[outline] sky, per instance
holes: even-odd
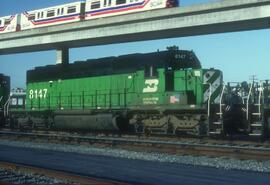
[[[193,50],[201,62],[203,68],[214,68],[223,70],[224,82],[234,82],[249,81],[251,76],[255,75],[258,80],[270,79],[270,29],[261,30],[216,34],[166,39],[135,42],[96,46],[77,48],[70,49],[70,61],[83,60],[94,58],[99,58],[109,56],[116,56],[124,54],[137,53],[153,52],[157,50],[165,50],[167,46],[175,45],[184,50]],[[13,88],[18,87],[25,87],[26,77],[26,71],[35,67],[47,65],[56,63],[56,52],[53,50],[49,51],[27,53],[4,55],[0,55],[0,73],[11,76],[11,84]],[[10,15],[15,13],[47,7],[77,1],[75,0],[6,0],[1,3],[0,16]],[[195,4],[213,2],[219,0],[180,0],[181,6],[191,6]]]

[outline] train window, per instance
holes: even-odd
[[[145,68],[144,75],[146,78],[149,77],[157,77],[158,76],[158,72],[156,67],[152,66],[146,66]]]
[[[116,5],[123,4],[127,3],[126,2],[126,0],[116,0]]]
[[[43,18],[44,13],[42,11],[41,14],[41,18]]]
[[[57,9],[57,15],[60,15],[60,9]]]
[[[5,25],[7,25],[11,23],[11,20],[9,19],[5,19]]]
[[[23,99],[22,98],[18,98],[18,105],[23,105]]]
[[[96,9],[100,8],[100,1],[95,1],[97,2],[92,2],[91,5],[91,9]]]
[[[55,16],[55,11],[54,10],[50,10],[48,11],[47,12],[47,17],[51,17]]]
[[[34,20],[35,20],[35,14],[31,14],[28,16],[28,20],[31,20],[29,21]]]
[[[6,19],[5,21],[5,25],[10,24],[10,19]]]
[[[109,0],[108,6],[109,5],[110,7],[111,4],[111,0]]]
[[[17,105],[17,98],[12,98],[11,101],[11,105]]]
[[[2,20],[0,20],[0,26],[2,24]]]
[[[70,6],[72,7],[68,7],[67,12],[68,14],[76,12],[76,6]]]
[[[104,0],[104,6],[108,5],[107,4],[107,0]]]
[[[64,13],[64,8],[62,8],[61,11],[61,15],[65,14]]]

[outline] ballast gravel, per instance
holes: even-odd
[[[10,184],[19,185],[61,185],[80,185],[78,184],[61,180],[53,178],[50,178],[46,176],[40,174],[32,173],[28,173],[18,170],[8,169],[0,168],[0,184],[2,182]]]
[[[108,156],[131,159],[150,161],[154,161],[170,163],[177,163],[190,165],[197,166],[205,166],[224,169],[230,170],[233,169],[250,171],[261,172],[270,172],[270,155],[268,161],[245,160],[241,160],[229,158],[212,157],[202,156],[180,155],[164,154],[160,153],[146,152],[140,152],[121,149],[117,148],[107,147],[81,146],[77,146],[69,144],[63,144],[43,143],[29,142],[20,141],[0,140],[0,145],[6,145],[10,146],[30,148],[50,150],[57,151],[68,152],[97,155]]]

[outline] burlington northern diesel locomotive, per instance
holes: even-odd
[[[27,80],[26,103],[24,108],[16,107],[9,107],[5,125],[14,128],[39,128],[89,131],[107,131],[167,134],[194,134],[198,135],[215,134],[241,134],[265,136],[269,133],[270,115],[270,87],[268,82],[247,85],[239,84],[233,85],[229,84],[223,85],[222,71],[215,69],[202,69],[199,61],[194,52],[182,50],[173,47],[168,50],[142,54],[134,54],[81,61],[70,64],[62,64],[40,67],[27,71]],[[11,97],[8,101],[15,98]]]
[[[155,9],[167,8],[172,7],[178,6],[178,0],[87,0],[85,1],[80,1],[41,9],[24,12],[19,14],[2,17],[0,17],[0,33],[14,32],[24,30],[50,26],[81,21],[86,20],[97,19],[97,18],[113,16],[143,11],[147,11]]]

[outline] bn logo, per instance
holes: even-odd
[[[159,80],[157,79],[147,79],[149,80],[145,80],[145,86],[143,90],[143,93],[157,92],[158,88]]]

